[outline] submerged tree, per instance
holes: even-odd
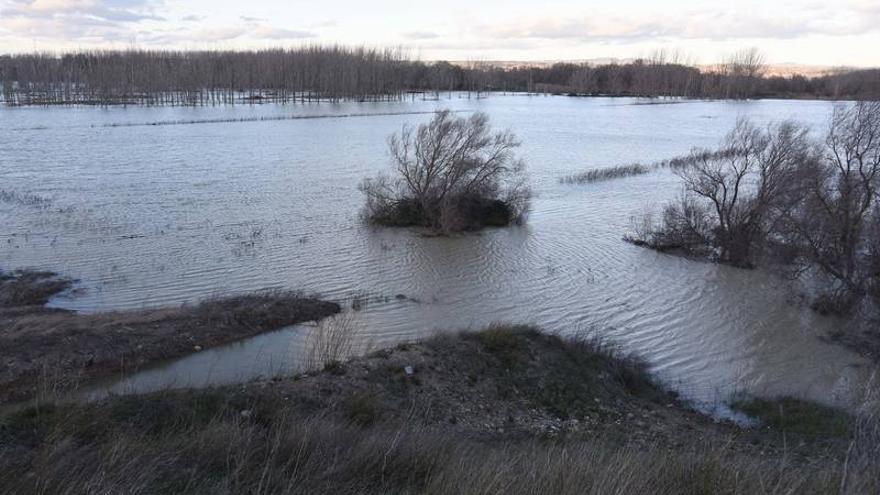
[[[457,117],[448,109],[436,113],[431,121],[414,128],[407,126],[388,140],[394,176],[382,175],[364,181],[360,188],[367,198],[363,216],[370,223],[393,226],[422,226],[446,232],[472,230],[487,226],[502,226],[522,222],[528,209],[530,192],[525,180],[524,163],[514,155],[520,143],[511,131],[492,132],[487,114],[477,112],[468,118]]]
[[[667,206],[660,225],[640,233],[642,243],[660,249],[680,248],[691,251],[709,249],[720,262],[743,267],[753,266],[767,242],[769,236],[798,193],[794,179],[799,166],[810,158],[810,146],[805,128],[788,122],[764,130],[742,119],[725,139],[720,150],[712,153],[694,153],[687,165],[676,171],[684,183],[684,194],[680,201]]]
[[[878,253],[877,214],[878,194],[880,194],[880,102],[859,102],[852,105],[838,105],[835,109],[826,139],[823,159],[817,167],[803,169],[808,185],[802,203],[790,217],[793,241],[800,248],[802,262],[814,266],[833,283],[822,304],[828,312],[844,309],[877,285],[880,278],[876,257]]]
[[[836,106],[824,144],[811,138],[805,128],[793,123],[785,123],[762,130],[742,120],[725,141],[721,151],[703,155],[677,170],[685,185],[682,200],[667,205],[659,222],[647,215],[635,225],[631,242],[661,250],[679,249],[709,255],[721,262],[748,268],[765,258],[791,269],[792,274],[812,273],[819,293],[813,307],[823,312],[844,313],[868,295],[880,304],[880,102],[858,102]]]

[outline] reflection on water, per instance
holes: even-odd
[[[331,299],[347,299],[362,293],[382,295],[358,314],[358,342],[379,346],[424,336],[426,332],[479,327],[494,321],[530,322],[563,334],[594,332],[646,358],[658,375],[693,400],[712,406],[739,389],[845,402],[866,368],[853,353],[817,339],[840,322],[813,314],[794,298],[784,282],[767,274],[686,260],[637,248],[620,240],[632,216],[676,196],[679,181],[668,171],[583,186],[559,185],[558,177],[576,171],[637,161],[650,162],[716,144],[741,114],[760,122],[793,117],[821,130],[830,111],[829,102],[692,102],[686,105],[637,105],[626,99],[502,96],[478,100],[456,99],[431,102],[201,108],[56,109],[20,108],[0,110],[0,177],[0,189],[51,200],[49,207],[0,200],[0,266],[49,268],[81,280],[82,294],[54,301],[55,306],[91,311],[191,302],[212,295],[279,286],[318,292]],[[495,125],[512,128],[520,136],[537,196],[528,226],[446,238],[430,238],[413,231],[370,229],[358,224],[358,181],[386,167],[385,137],[403,124],[421,122],[434,107],[488,111]],[[134,377],[118,389],[231,382],[298,370],[307,333],[294,327],[222,348],[203,352]],[[202,120],[215,123],[178,126],[127,126],[122,124]],[[330,114],[339,118],[302,119],[286,117]]]

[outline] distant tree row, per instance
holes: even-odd
[[[209,105],[251,101],[295,101],[367,99],[400,99],[412,86],[416,67],[397,49],[377,49],[315,46],[288,50],[179,52],[138,50],[81,52],[56,56],[48,54],[31,54],[0,57],[0,78],[5,102],[12,105],[85,104]],[[437,85],[441,84],[441,79],[432,78]]]
[[[861,70],[810,78],[802,76],[767,77],[761,54],[755,50],[742,51],[730,57],[715,70],[704,71],[663,54],[622,64],[559,63],[549,66],[502,67],[486,63],[457,64],[412,60],[403,49],[377,49],[335,46],[309,46],[297,48],[254,51],[158,51],[142,50],[78,52],[59,55],[38,53],[0,56],[0,87],[4,103],[11,105],[89,104],[206,105],[269,101],[399,100],[420,92],[424,97],[446,91],[486,92],[505,91],[582,95],[663,96],[721,98],[804,97],[867,99],[880,98],[880,70]]]

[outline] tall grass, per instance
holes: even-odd
[[[308,369],[319,369],[336,365],[354,355],[354,341],[353,337],[356,329],[353,312],[342,312],[319,321],[309,336],[306,361]]]
[[[866,387],[866,394],[862,405],[856,416],[852,439],[843,466],[839,492],[844,493],[880,493],[880,389],[876,385],[877,374],[875,373]]]
[[[0,494],[59,493],[304,493],[563,494],[817,494],[836,493],[841,486],[842,466],[833,464],[815,466],[796,464],[781,458],[750,458],[722,445],[706,445],[683,438],[685,447],[648,449],[599,439],[551,441],[528,439],[487,443],[453,434],[424,429],[411,424],[386,427],[276,411],[258,409],[246,419],[231,404],[214,410],[215,399],[195,396],[172,417],[145,404],[117,404],[104,418],[81,410],[50,410],[20,412],[15,423],[1,427],[5,447],[0,447]],[[16,451],[17,443],[28,440],[35,430],[46,435],[37,452]],[[843,486],[842,493],[860,494],[877,493],[864,490],[854,481]]]

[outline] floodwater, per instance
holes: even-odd
[[[356,348],[381,347],[436,332],[475,328],[497,321],[532,323],[561,334],[594,334],[646,359],[660,378],[700,406],[711,409],[738,391],[792,395],[844,404],[851,401],[869,367],[849,350],[819,340],[843,322],[813,314],[784,280],[760,271],[745,271],[652,252],[621,241],[632,217],[675,197],[681,191],[678,179],[668,171],[587,185],[561,185],[557,179],[566,173],[639,161],[646,163],[684,154],[694,147],[714,147],[741,115],[762,123],[791,117],[822,131],[832,104],[808,101],[707,102],[687,101],[650,104],[634,99],[500,96],[481,99],[443,98],[438,101],[180,108],[2,108],[0,116],[0,268],[46,268],[81,280],[75,293],[52,301],[54,306],[88,312],[196,302],[203,297],[278,287],[316,292],[331,300],[367,299],[354,319]],[[372,229],[359,224],[360,180],[387,168],[386,137],[403,125],[424,122],[436,108],[487,112],[497,127],[510,127],[520,138],[536,196],[528,225],[442,239],[407,230]],[[310,326],[282,330],[159,366],[107,386],[114,391],[227,383],[302,369]]]

